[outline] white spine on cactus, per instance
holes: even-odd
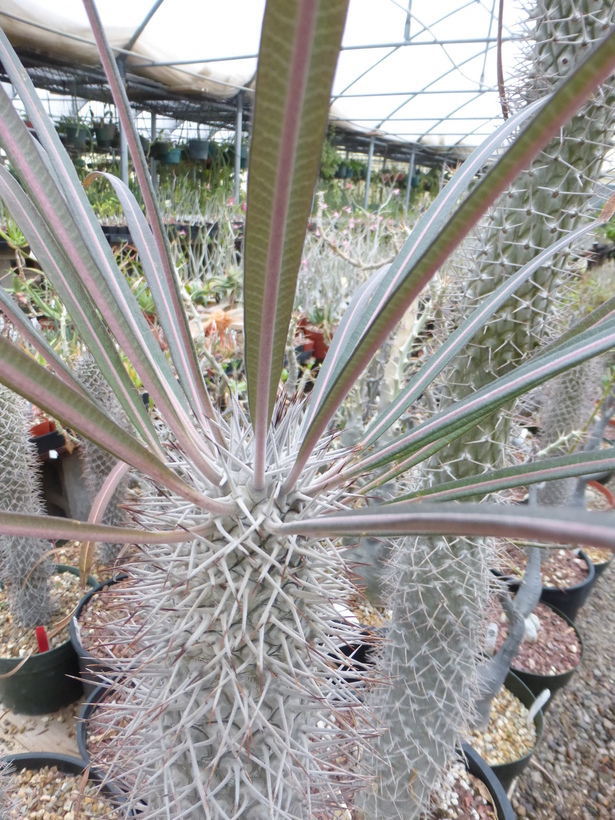
[[[32,412],[29,403],[4,386],[0,384],[0,509],[13,512],[42,515],[44,511],[41,495],[41,474],[37,463],[36,446],[30,441]],[[7,589],[10,610],[15,621],[24,628],[31,628],[47,623],[51,614],[51,605],[48,581],[53,566],[48,557],[52,544],[46,540],[21,536],[0,536],[0,575]]]
[[[102,375],[92,356],[88,353],[79,358],[76,365],[76,374],[83,385],[114,421],[129,431],[129,424],[119,402]],[[80,447],[85,484],[92,501],[117,462],[116,458],[87,439],[82,437]],[[121,526],[125,521],[125,516],[119,505],[126,499],[129,480],[126,476],[118,485],[103,516],[102,523],[111,526]],[[111,564],[116,560],[121,550],[121,544],[99,543],[98,548],[98,556],[102,563]]]
[[[364,641],[362,629],[341,614],[354,590],[338,547],[328,539],[278,538],[261,530],[261,521],[273,518],[273,501],[255,502],[243,492],[246,513],[243,519],[219,520],[214,534],[173,547],[150,548],[147,558],[129,569],[137,582],[122,593],[135,617],[134,634],[126,636],[135,655],[118,672],[116,706],[103,707],[123,720],[122,698],[130,700],[131,721],[124,744],[119,742],[113,777],[134,782],[135,808],[142,799],[148,804],[144,817],[287,819],[332,818],[367,778],[361,777],[367,733],[374,733],[363,715],[364,669],[355,667],[342,650]],[[202,513],[188,509],[176,498],[156,500],[154,488],[150,494],[144,488],[142,503],[158,520],[196,526]],[[250,442],[239,429],[235,455],[248,464],[252,457]],[[280,424],[276,445],[278,453],[285,450],[284,436],[299,426]],[[301,502],[289,501],[283,518],[300,514]],[[262,504],[267,504],[267,515],[259,515]],[[317,466],[305,477],[311,481]]]
[[[395,559],[395,572],[404,579],[391,599],[393,611],[392,640],[378,667],[382,675],[392,668],[393,685],[375,690],[368,703],[388,728],[380,739],[374,765],[379,778],[366,804],[368,818],[417,818],[425,807],[429,792],[452,761],[464,722],[472,717],[477,682],[475,675],[488,574],[485,557],[489,550],[461,539],[447,547],[444,539],[419,539],[399,553],[406,556],[407,570]],[[593,190],[612,136],[615,117],[613,86],[607,83],[498,202],[474,239],[474,266],[469,287],[464,283],[465,298],[454,313],[459,320],[508,276],[579,223],[581,207]],[[457,359],[441,381],[438,399],[442,407],[462,398],[493,380],[539,345],[553,295],[566,273],[566,256],[543,269],[494,315],[479,335]],[[590,0],[539,0],[533,12],[535,44],[529,69],[532,84],[541,94],[585,55],[588,42],[601,36],[605,26],[615,15],[614,6]],[[465,477],[503,464],[509,435],[508,417],[499,414],[482,422],[479,429],[449,446],[432,463],[427,483]]]
[[[543,451],[548,448],[550,456],[566,454],[585,442],[579,441],[579,436],[587,425],[595,408],[595,402],[599,395],[603,365],[602,358],[590,360],[578,367],[564,373],[545,386],[541,418],[541,432],[540,443]],[[539,503],[549,506],[565,505],[570,499],[576,484],[576,479],[572,478],[558,481],[546,482],[544,487],[539,488],[537,496]]]

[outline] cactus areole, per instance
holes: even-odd
[[[613,516],[491,503],[455,502],[480,488],[565,478],[615,466],[615,460],[595,453],[558,456],[543,463],[457,477],[442,487],[451,503],[422,501],[411,472],[527,391],[615,346],[615,323],[599,311],[543,354],[515,362],[471,393],[440,406],[408,432],[400,434],[396,421],[534,271],[589,230],[580,227],[520,268],[469,313],[446,344],[401,389],[394,410],[385,406],[357,446],[344,450],[331,426],[341,402],[410,305],[492,204],[615,70],[615,38],[608,29],[553,93],[521,109],[474,151],[415,226],[397,260],[365,281],[347,306],[310,397],[280,394],[279,381],[303,243],[325,132],[332,83],[348,0],[269,0],[263,21],[251,146],[244,268],[244,321],[249,409],[235,396],[226,410],[213,405],[194,346],[170,250],[124,88],[92,0],[84,1],[134,164],[147,215],[124,183],[107,174],[124,210],[169,351],[163,354],[104,238],[81,184],[28,78],[6,38],[0,34],[0,58],[41,142],[36,145],[5,91],[0,87],[0,141],[15,175],[0,166],[0,194],[68,311],[101,376],[118,400],[121,417],[23,319],[9,298],[0,298],[5,312],[49,365],[45,367],[0,335],[0,380],[109,454],[96,485],[91,522],[77,522],[5,507],[0,510],[0,534],[15,538],[59,537],[139,547],[131,572],[136,582],[121,593],[134,616],[123,628],[131,660],[116,662],[118,735],[112,775],[130,784],[129,806],[152,818],[322,820],[364,805],[370,818],[417,818],[454,751],[470,703],[476,605],[484,590],[481,555],[464,540],[471,536],[499,536],[613,547]],[[346,536],[389,547],[386,587],[394,617],[387,641],[375,648],[376,672],[346,655],[365,638],[348,605],[359,594],[353,569],[339,547]],[[107,525],[101,511],[113,500],[123,474],[114,460],[130,466],[141,482],[128,522]],[[367,506],[363,489],[389,482],[392,472],[405,490],[404,499]],[[135,369],[156,408],[151,418],[127,374],[119,349]],[[469,583],[459,586],[459,561],[466,567]]]

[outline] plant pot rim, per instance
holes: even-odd
[[[95,656],[83,647],[76,625],[80,614],[85,606],[89,603],[93,596],[101,591],[106,587],[111,586],[129,577],[129,575],[120,573],[118,576],[110,578],[96,584],[82,597],[74,611],[69,623],[69,639],[76,652],[82,657],[93,662],[100,662],[108,659],[102,659]]]
[[[17,770],[29,769],[33,771],[47,766],[56,766],[61,773],[68,774],[82,774],[88,769],[88,779],[95,783],[101,784],[101,793],[115,801],[119,809],[126,803],[126,796],[119,788],[105,778],[104,774],[95,768],[89,768],[89,762],[78,757],[52,752],[26,752],[28,753],[7,754],[0,757],[1,762],[10,764]],[[135,812],[131,810],[128,816],[135,816]]]
[[[543,586],[543,590],[555,590],[564,592],[572,592],[592,583],[594,579],[595,573],[594,565],[588,555],[581,549],[579,551],[579,556],[583,558],[587,564],[589,572],[586,578],[579,583],[572,586],[562,588],[553,586]]]
[[[510,668],[511,672],[518,676],[522,675],[529,678],[533,678],[537,681],[542,680],[546,683],[543,688],[552,688],[546,684],[550,682],[555,683],[561,678],[568,678],[574,673],[581,664],[585,651],[583,639],[578,628],[575,624],[568,616],[553,605],[542,600],[541,603],[546,606],[573,628],[581,646],[581,650],[578,661],[575,665],[565,671],[552,674],[537,673],[525,670],[515,666],[513,661]]]
[[[609,503],[609,509],[611,510],[615,509],[615,496],[610,489],[599,482],[595,480],[591,480],[587,482],[587,486],[590,487],[602,495]]]
[[[536,739],[533,747],[524,755],[511,761],[490,766],[500,781],[506,790],[506,781],[515,777],[526,767],[539,744],[542,738],[544,729],[544,720],[542,708],[536,712],[533,720],[536,733]],[[532,705],[536,698],[527,685],[513,672],[510,670],[503,685],[528,708]],[[518,691],[513,691],[512,687]],[[525,701],[529,702],[530,706]]]
[[[465,758],[466,768],[470,773],[479,779],[486,785],[493,800],[498,816],[498,820],[515,820],[516,816],[509,799],[504,788],[492,769],[475,749],[469,744],[464,742],[461,745],[460,755]]]
[[[43,653],[37,652],[30,655],[19,671],[14,674],[18,675],[23,670],[25,671],[35,663],[40,668],[44,668],[53,664],[60,655],[64,654],[71,643],[70,630],[70,622],[69,624],[69,636],[67,640]],[[23,661],[23,657],[12,658],[10,657],[0,656],[0,669],[7,671]],[[55,564],[53,574],[68,572],[79,577],[79,569],[70,565],[60,564]],[[90,576],[87,582],[90,586],[94,586],[96,582],[94,578]]]
[[[576,591],[594,581],[595,572],[594,566],[588,555],[580,547],[579,554],[585,561],[588,567],[588,575],[584,580],[575,585],[561,588],[559,587],[543,585],[542,590],[554,590],[560,592],[571,592]],[[507,575],[499,569],[491,569],[492,573],[507,583],[514,585],[520,585],[522,580],[522,576],[519,577],[515,576]],[[571,547],[567,550],[572,551],[578,549],[575,547]],[[568,549],[560,546],[561,549]]]

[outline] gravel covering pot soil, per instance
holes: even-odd
[[[15,670],[11,676],[0,678],[0,699],[4,707],[22,714],[42,714],[55,711],[79,698],[84,693],[78,677],[79,672],[78,659],[69,639],[68,620],[63,628],[54,636],[52,630],[68,617],[77,605],[82,593],[77,569],[57,564],[55,573],[50,580],[55,613],[50,623],[45,624],[49,641],[50,649],[45,652],[39,652],[34,629],[25,630],[15,626],[9,613],[4,592],[0,590],[0,674],[4,675]],[[95,585],[93,579],[89,579],[90,585]]]
[[[13,791],[18,805],[3,816],[3,820],[20,820],[25,817],[34,820],[84,820],[91,818],[105,818],[109,820],[118,820],[126,814],[120,807],[124,796],[110,783],[101,784],[101,776],[91,769],[85,774],[86,765],[79,758],[49,753],[29,753],[1,758],[12,765],[13,771],[7,775],[14,784]]]
[[[491,768],[504,787],[508,789],[513,781],[528,765],[543,732],[543,718],[541,709],[536,713],[532,722],[528,725],[529,710],[534,701],[534,695],[514,673],[510,672],[507,677],[504,686],[493,700],[489,725],[486,731],[473,730],[468,738],[469,745],[474,748]]]
[[[521,679],[536,697],[545,689],[549,689],[552,695],[566,685],[581,662],[583,650],[583,644],[578,630],[568,618],[547,604],[539,603],[534,613],[541,622],[536,642],[523,641],[511,666],[511,670]],[[498,633],[495,646],[497,652],[504,641],[508,632],[508,620],[498,600],[493,603],[493,619],[498,625]],[[545,712],[550,701],[542,708]]]
[[[613,559],[613,554],[610,550],[591,547],[584,547],[584,551],[588,556],[594,566],[596,580],[603,574]]]
[[[584,638],[584,655],[582,663],[567,687],[559,693],[549,711],[543,739],[528,768],[518,780],[512,802],[518,817],[538,820],[614,820],[615,810],[615,584],[604,581],[597,585],[590,599],[579,615],[578,624]]]
[[[117,668],[117,659],[130,658],[133,654],[129,636],[133,634],[136,621],[135,612],[127,600],[116,594],[118,589],[127,589],[132,582],[125,574],[115,578],[102,582],[81,599],[70,622],[70,640],[79,659],[79,667],[86,697],[90,696],[97,686],[101,684],[103,676]]]
[[[501,784],[491,769],[474,749],[463,743],[463,759],[454,764],[444,782],[441,796],[434,794],[431,799],[433,809],[427,814],[422,814],[420,820],[515,820],[514,812]]]
[[[543,588],[540,600],[551,605],[574,621],[579,610],[587,599],[595,581],[595,570],[591,561],[583,551],[560,549],[549,549],[542,562],[541,571]],[[497,574],[512,580],[511,588],[515,589],[515,579],[520,579],[524,573],[526,562],[526,552],[519,547],[509,542],[503,548]]]

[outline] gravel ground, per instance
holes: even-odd
[[[596,818],[615,818],[615,567],[612,563],[595,586],[588,601],[578,615],[576,622],[584,642],[584,655],[582,663],[566,688],[557,694],[545,716],[545,730],[541,743],[528,768],[518,782],[513,794],[512,803],[518,817],[534,820],[592,820]]]

